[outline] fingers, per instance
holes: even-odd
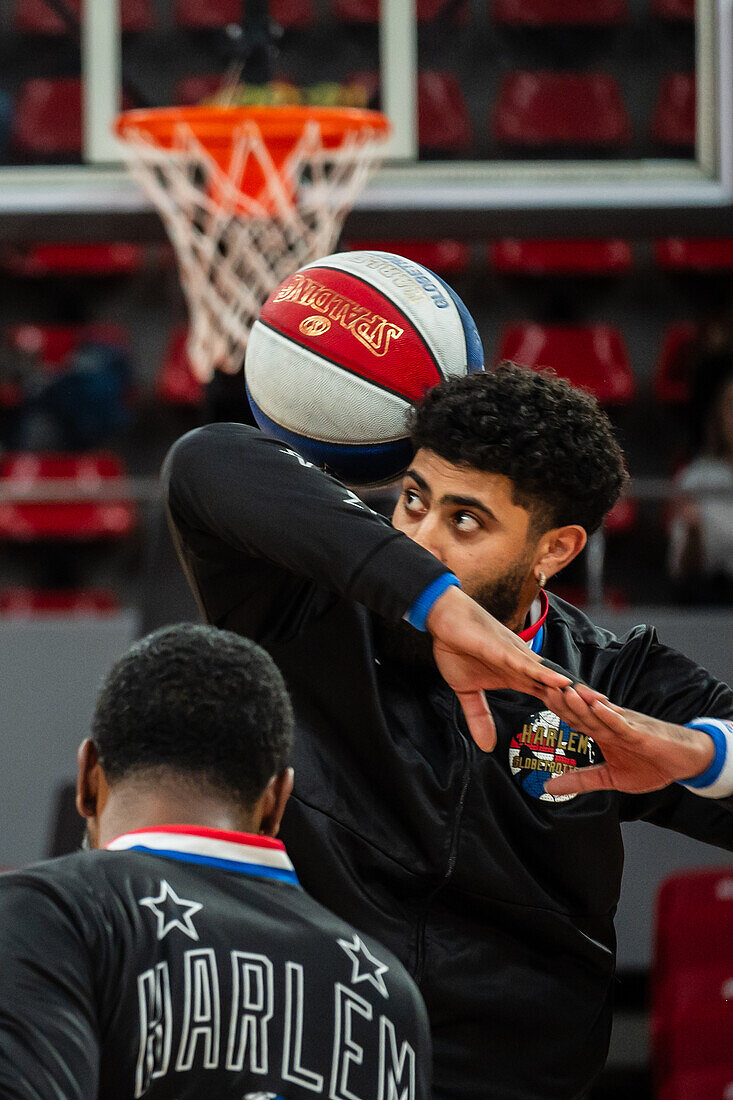
[[[603,724],[608,729],[618,734],[630,733],[630,724],[626,715],[623,709],[607,702],[598,700],[591,703],[591,711]]]
[[[512,682],[508,682],[507,686],[529,694],[537,694],[538,689],[561,689],[571,684],[571,677],[558,666],[546,663],[535,654],[528,651],[524,643],[520,643],[523,648],[507,654],[505,660],[507,675],[512,677]],[[493,669],[496,674],[500,674],[499,667]],[[491,667],[490,660],[486,660],[487,667]]]
[[[457,693],[472,739],[483,752],[492,752],[496,744],[496,731],[494,721],[483,691],[474,691]]]
[[[564,677],[569,683],[573,679],[568,675],[562,667],[549,659],[543,657],[539,657],[539,661],[542,666],[547,669],[552,670]]]
[[[615,789],[611,776],[610,770],[606,764],[585,768],[577,768],[549,780],[545,786],[545,792],[554,796],[583,793],[605,790]]]
[[[601,726],[601,719],[574,688],[567,688],[560,691],[549,691],[543,697],[554,712],[571,726],[585,733],[594,734]]]
[[[596,690],[581,682],[575,682],[572,686],[576,694],[585,702],[589,705],[596,701],[600,701],[615,708],[615,704],[610,704],[606,696]]]

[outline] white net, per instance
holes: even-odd
[[[231,134],[231,154],[226,172],[213,159],[184,120],[175,124],[171,148],[161,148],[143,127],[124,129],[127,166],[157,207],[177,253],[181,280],[189,310],[188,354],[194,374],[202,381],[208,381],[216,368],[234,374],[242,365],[249,333],[265,299],[289,275],[303,265],[333,251],[345,217],[370,174],[380,165],[383,133],[365,126],[346,133],[337,149],[325,149],[319,121],[308,120],[283,166],[277,169],[256,123],[251,120],[236,124]],[[237,184],[253,166],[265,182],[257,199],[245,194]]]

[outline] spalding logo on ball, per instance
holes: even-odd
[[[249,337],[245,363],[246,386],[253,413],[260,428],[293,447],[305,458],[350,484],[382,484],[399,476],[410,463],[412,452],[406,428],[406,413],[411,403],[439,381],[483,369],[483,349],[475,323],[460,298],[433,271],[397,255],[384,252],[363,251],[334,254],[304,267],[284,281],[266,301]]]

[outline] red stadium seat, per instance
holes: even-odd
[[[145,251],[143,245],[120,242],[109,244],[41,244],[9,249],[0,256],[0,269],[15,275],[33,277],[60,274],[65,275],[116,275],[136,272],[144,265]]]
[[[714,273],[733,270],[733,238],[707,238],[687,239],[672,238],[655,242],[655,260],[661,268],[678,271],[692,271],[702,273]]]
[[[693,150],[695,144],[696,122],[696,86],[694,73],[672,73],[664,76],[661,82],[658,95],[651,122],[651,136],[656,143],[682,150]]]
[[[187,29],[214,29],[241,22],[245,11],[246,3],[241,0],[176,0],[174,10],[174,21],[177,26]],[[270,0],[269,12],[273,21],[288,29],[300,29],[308,27],[313,23],[314,16],[313,0]]]
[[[664,404],[680,405],[686,403],[689,399],[692,364],[691,354],[697,332],[697,325],[692,322],[680,322],[669,326],[664,336],[655,368],[653,380],[653,390],[656,400]]]
[[[31,157],[58,156],[80,157],[82,147],[82,86],[79,78],[44,79],[31,79],[21,86],[17,95],[12,142],[18,152]]]
[[[630,244],[622,240],[531,240],[505,239],[489,245],[489,261],[502,274],[518,274],[530,276],[563,275],[618,275],[630,272],[633,267],[633,256]]]
[[[470,247],[466,242],[455,240],[421,241],[416,240],[350,240],[345,247],[351,250],[370,250],[394,252],[441,274],[452,275],[464,273],[470,265]]]
[[[605,27],[625,24],[629,19],[628,0],[493,0],[493,21],[500,25],[543,28],[552,26],[573,27]]]
[[[694,22],[695,14],[695,0],[651,0],[651,8],[652,14],[661,19],[678,22]]]
[[[12,136],[13,147],[21,155],[32,159],[49,158],[80,158],[82,146],[82,86],[80,78],[68,77],[57,79],[31,79],[21,85],[17,94]],[[129,100],[123,95],[123,106],[130,106]]]
[[[110,323],[95,323],[81,326],[45,326],[30,324],[11,326],[5,330],[5,337],[13,350],[35,356],[50,374],[64,368],[67,358],[81,343],[90,341],[118,345],[125,348],[129,347],[129,335],[123,326]]]
[[[47,540],[68,541],[83,541],[119,539],[130,535],[136,526],[136,509],[133,503],[122,499],[76,500],[63,500],[0,503],[0,541],[22,543]],[[48,491],[50,496],[61,487],[76,490],[112,488],[119,486],[125,475],[124,464],[119,457],[108,453],[66,454],[25,453],[8,453],[0,457],[0,478],[5,492]]]
[[[521,323],[508,326],[501,332],[497,359],[510,361],[535,369],[550,368],[573,384],[592,392],[602,404],[618,406],[629,404],[636,397],[636,382],[631,369],[623,337],[617,328],[607,325],[562,326]]]
[[[418,141],[421,149],[438,153],[455,152],[464,152],[470,147],[472,140],[472,126],[466,102],[456,77],[451,73],[433,70],[423,70],[418,73],[417,97],[418,101]],[[378,106],[380,89],[378,72],[373,71],[362,71],[350,75],[347,83],[364,86],[370,106]]]
[[[733,965],[680,971],[655,989],[652,1009],[653,1059],[655,1078],[660,1083],[681,1074],[703,1070],[713,1066],[726,1066],[733,1076]],[[732,935],[730,926],[726,934]]]
[[[658,1100],[709,1100],[733,1100],[733,1066],[713,1066],[697,1071],[676,1075],[664,1083],[655,1094]]]
[[[455,76],[451,73],[427,70],[418,73],[418,134],[420,149],[436,152],[463,152],[471,146],[472,131],[469,113],[461,88]]]
[[[654,972],[655,988],[660,986],[667,976],[676,971],[714,965],[733,965],[733,866],[684,873],[670,877],[663,883],[657,900]]]
[[[379,19],[380,0],[332,0],[331,7],[334,17],[343,22],[365,24],[377,23]],[[449,9],[452,19],[464,23],[470,20],[470,5],[468,0],[463,0],[457,5],[451,0],[417,0],[417,16],[419,22],[429,22],[439,17],[444,10]]]
[[[0,591],[0,616],[17,618],[29,618],[53,615],[62,615],[66,617],[94,617],[113,614],[120,610],[120,604],[116,594],[107,590],[94,589],[84,590],[7,588]]]
[[[163,403],[176,406],[199,407],[204,399],[204,385],[193,375],[186,352],[187,328],[183,326],[174,331],[167,347],[155,384],[155,394]]]
[[[16,0],[14,23],[16,30],[22,33],[50,35],[58,35],[66,32],[66,25],[63,21],[44,0]],[[154,8],[152,0],[121,0],[120,13],[122,30],[126,32],[139,32],[151,29],[154,24]],[[82,0],[64,0],[66,7],[79,20]]]
[[[705,966],[691,969],[682,967],[672,969],[654,988],[653,1018],[655,1042],[656,1044],[658,1026],[668,1029],[681,1023],[688,1017],[697,1013],[708,1005],[716,1005],[719,1000],[733,999],[733,961],[726,963],[711,963]]]
[[[536,71],[516,71],[503,76],[493,112],[492,125],[494,139],[503,146],[530,148],[554,147],[575,148],[619,148],[631,138],[631,126],[618,82],[609,74]]]

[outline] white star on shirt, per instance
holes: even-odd
[[[389,967],[377,959],[355,933],[352,941],[340,939],[337,941],[339,945],[349,956],[352,962],[352,972],[351,981],[353,985],[363,981],[370,981],[375,987],[386,999],[389,995],[382,975],[388,971]]]
[[[157,937],[160,942],[172,929],[177,928],[192,939],[198,941],[199,937],[191,918],[202,909],[202,904],[197,902],[179,898],[166,880],[161,880],[159,897],[147,897],[139,900],[139,904],[147,907],[155,914],[157,921]],[[176,906],[186,910],[182,913],[177,913],[171,908]]]

